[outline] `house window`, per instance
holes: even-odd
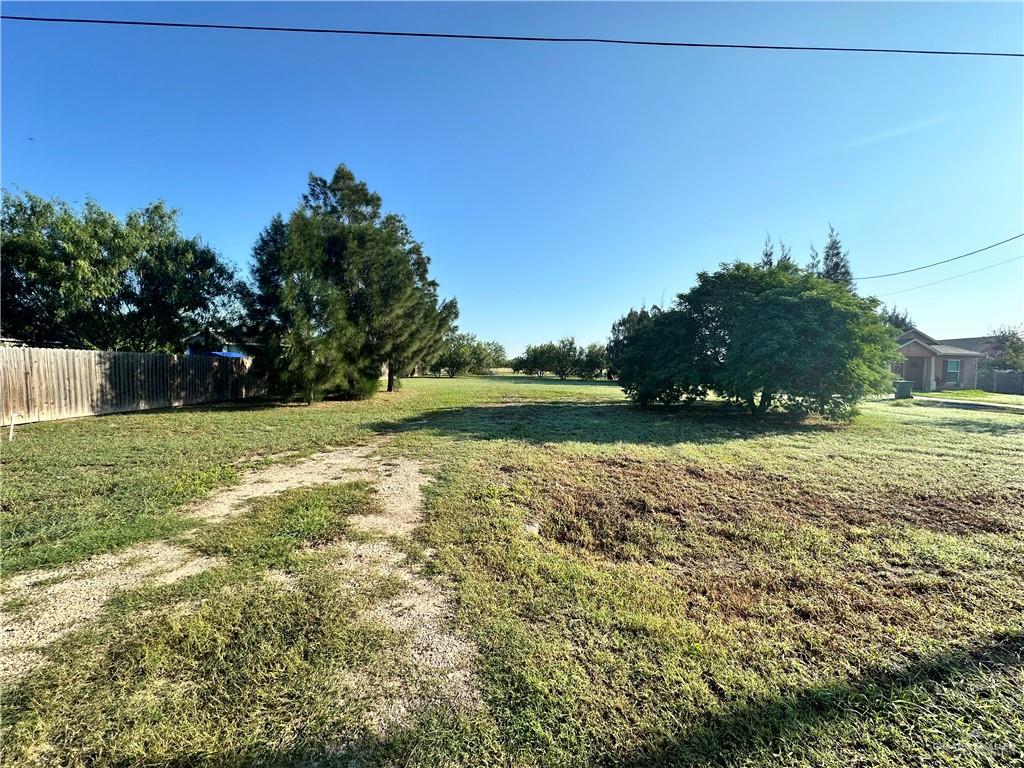
[[[945,360],[945,383],[958,385],[960,381],[960,360]]]

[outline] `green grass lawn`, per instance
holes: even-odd
[[[949,399],[1016,405],[1024,406],[1024,395],[996,393],[979,390],[950,390],[930,393],[918,392],[913,393],[915,397],[937,397]]]
[[[55,644],[44,665],[3,692],[4,765],[112,765],[803,766],[1011,766],[1024,752],[1024,422],[1015,414],[916,407],[897,401],[869,403],[850,425],[751,419],[720,404],[687,408],[636,409],[610,384],[502,377],[408,380],[400,392],[367,401],[306,406],[222,406],[104,417],[22,427],[2,451],[5,574],[49,567],[168,537],[223,564],[175,584],[119,592],[98,621]],[[456,629],[475,645],[482,707],[468,714],[425,700],[399,729],[374,734],[364,724],[365,697],[401,677],[408,646],[402,631],[353,618],[401,589],[387,578],[337,576],[326,544],[360,539],[346,520],[376,503],[365,482],[296,490],[255,503],[247,515],[196,529],[181,507],[266,461],[283,461],[384,435],[383,453],[421,459],[433,477],[411,553],[454,600]]]

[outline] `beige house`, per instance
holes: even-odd
[[[893,371],[904,379],[912,381],[914,390],[927,392],[948,389],[977,389],[978,364],[985,354],[951,344],[947,341],[937,340],[916,329],[911,329],[898,337],[899,349],[904,358],[903,362],[894,364]]]

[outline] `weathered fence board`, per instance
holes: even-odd
[[[0,347],[0,424],[35,422],[147,409],[256,397],[266,393],[265,384],[250,373],[252,359],[125,352],[101,352],[85,350]]]

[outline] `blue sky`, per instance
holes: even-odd
[[[611,322],[632,305],[666,302],[691,285],[696,272],[730,259],[756,259],[766,232],[785,240],[802,262],[812,240],[820,247],[830,221],[839,231],[858,275],[888,272],[953,256],[1024,231],[1024,72],[1020,60],[522,44],[44,25],[4,22],[2,29],[2,185],[77,202],[91,197],[118,214],[160,198],[181,210],[183,231],[200,234],[240,268],[246,268],[252,242],[273,214],[293,209],[311,170],[326,176],[343,161],[383,196],[386,208],[403,214],[426,247],[444,294],[459,297],[462,328],[518,351],[525,344],[571,334],[583,343],[605,339]],[[1022,4],[831,3],[601,4],[45,4],[4,2],[6,13],[511,34],[610,36],[724,42],[1022,50]],[[966,336],[1024,320],[1024,262],[1019,261],[928,288],[889,294],[1020,255],[1024,240],[940,268],[862,284],[862,289],[908,308],[920,328],[937,337]]]

